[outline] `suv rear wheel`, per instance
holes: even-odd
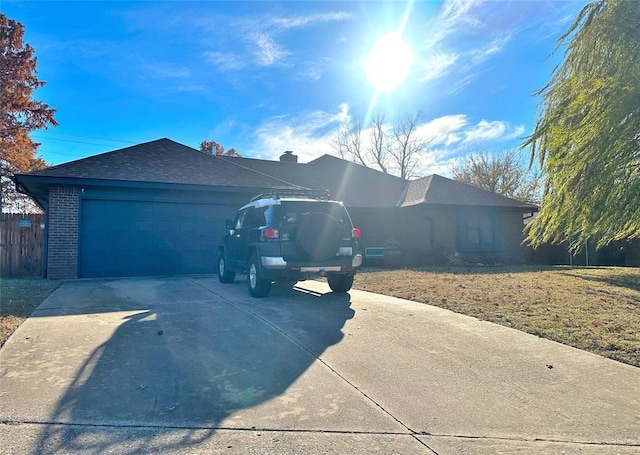
[[[354,277],[353,275],[335,274],[327,274],[327,280],[329,285],[332,291],[338,293],[345,293],[349,291],[353,285]]]
[[[259,298],[267,296],[269,294],[271,287],[271,281],[262,278],[262,276],[259,259],[253,254],[247,266],[248,289],[251,296]]]
[[[224,250],[220,250],[219,254],[218,267],[218,278],[221,283],[232,283],[235,278],[235,272],[232,272],[228,269]]]

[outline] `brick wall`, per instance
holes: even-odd
[[[502,226],[503,236],[502,249],[503,251],[501,261],[510,264],[520,264],[526,262],[526,249],[523,244],[524,236],[524,222],[521,212],[505,211],[502,216]]]
[[[521,244],[523,240],[523,224],[522,213],[516,210],[502,210],[496,219],[500,227],[498,231],[500,236],[499,243],[500,248],[496,251],[482,252],[458,251],[459,247],[457,238],[458,232],[457,222],[460,209],[455,207],[443,206],[418,206],[403,209],[408,214],[403,221],[411,226],[413,230],[407,238],[400,239],[406,256],[415,256],[411,262],[418,264],[447,264],[447,258],[451,258],[457,251],[459,259],[471,263],[500,263],[515,264],[524,263],[526,259],[526,250]],[[431,230],[432,245],[425,249],[425,243],[428,239],[426,229],[429,224]],[[425,231],[425,235],[418,235],[416,229],[421,229]]]
[[[79,197],[77,188],[65,186],[51,186],[49,192],[48,245],[47,277],[52,279],[77,278],[78,268],[78,240],[79,218]]]

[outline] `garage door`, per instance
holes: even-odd
[[[79,277],[105,277],[211,273],[215,271],[217,246],[220,236],[224,231],[224,218],[220,215],[218,206],[211,204],[192,204],[164,202],[95,200],[83,200],[80,213],[79,264]]]

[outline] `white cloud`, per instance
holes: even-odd
[[[458,114],[445,116],[435,119],[420,126],[417,130],[418,135],[426,139],[430,146],[443,145],[448,146],[461,141],[461,130],[468,124],[467,115]]]
[[[297,73],[301,78],[305,79],[309,79],[315,81],[317,81],[321,79],[323,72],[321,68],[315,65],[310,65]]]
[[[257,63],[261,66],[271,66],[277,63],[288,55],[289,53],[281,48],[269,34],[263,33],[255,33],[251,35],[251,40],[255,47],[253,52],[257,59]]]
[[[469,130],[465,131],[464,143],[487,141],[494,140],[504,136],[507,126],[505,122],[497,121],[491,121],[481,120],[475,127]]]
[[[459,55],[452,53],[434,52],[423,61],[421,65],[424,71],[422,78],[422,81],[434,80],[446,75],[458,59]]]
[[[301,79],[307,79],[311,80],[315,82],[320,80],[324,74],[325,70],[329,67],[328,59],[324,58],[320,58],[318,59],[301,62],[299,65],[300,69],[297,71],[296,75]]]
[[[511,18],[509,8],[523,9],[519,6],[507,5],[503,8],[482,0],[450,0],[444,2],[433,24],[429,29],[431,33],[425,39],[422,51],[424,56],[421,66],[423,70],[422,81],[436,80],[452,73],[456,81],[464,81],[464,84],[456,84],[452,93],[457,93],[474,80],[482,71],[477,67],[503,52],[521,27],[520,23]]]
[[[273,117],[262,123],[256,130],[254,145],[248,152],[248,156],[276,160],[284,150],[293,150],[299,158],[299,162],[307,162],[325,154],[337,155],[332,145],[332,139],[337,129],[351,118],[349,104],[343,103],[334,112],[318,111],[307,112],[302,114]],[[512,127],[508,122],[483,120],[471,124],[467,115],[458,114],[439,117],[421,125],[416,129],[416,134],[428,143],[427,152],[419,159],[418,168],[424,176],[433,173],[448,175],[457,155],[474,145],[486,145],[491,147],[519,137],[525,131],[523,126]],[[362,138],[365,142],[369,140],[368,133],[365,129]]]
[[[438,149],[432,149],[422,156],[417,165],[417,169],[420,169],[420,175],[424,176],[434,174],[445,176],[451,175],[451,168],[455,161],[446,150]]]
[[[467,145],[471,143],[486,142],[501,140],[510,140],[519,137],[524,131],[524,126],[520,125],[513,128],[508,122],[498,120],[490,121],[484,119],[475,124],[470,124],[467,116],[463,114],[445,116],[435,119],[420,126],[418,130],[418,134],[425,138],[432,147],[449,147],[458,148],[463,145]]]
[[[331,144],[331,139],[335,131],[348,117],[349,105],[341,104],[336,112],[314,111],[295,115],[274,117],[263,122],[257,129],[255,135],[255,144],[248,155],[266,159],[277,159],[286,150],[293,150],[298,157],[300,162],[307,162],[325,154],[333,154],[334,150]]]
[[[475,127],[465,132],[464,143],[483,142],[498,140],[510,140],[518,138],[524,133],[525,129],[523,125],[520,125],[512,128],[508,122],[498,121],[493,121],[481,120]]]
[[[303,27],[321,22],[338,22],[347,20],[352,18],[352,14],[344,12],[331,12],[333,13],[316,14],[301,16],[281,17],[273,18],[266,22],[275,27],[286,29]]]
[[[491,41],[481,48],[472,50],[470,54],[471,54],[474,63],[477,64],[484,62],[492,56],[499,53],[504,49],[511,39],[512,37],[511,33],[505,33],[501,35],[494,37],[492,41]]]
[[[225,18],[225,39],[229,40],[227,47],[236,49],[239,42],[246,46],[246,49],[235,52],[212,50],[203,53],[206,59],[223,70],[233,70],[242,69],[254,65],[265,67],[283,64],[292,52],[286,48],[279,36],[289,30],[312,26],[319,23],[339,22],[351,19],[352,14],[340,11],[331,13],[290,16],[263,16],[256,18]],[[210,34],[219,34],[218,29],[212,28],[211,24],[222,22],[221,18],[214,17],[206,20],[200,19],[197,24]],[[308,76],[313,79],[319,77],[318,69],[314,71],[308,70]],[[219,37],[214,40],[214,42],[221,42]]]
[[[433,174],[434,173],[447,176],[451,173],[451,168],[456,162],[462,152],[474,146],[484,147],[489,149],[522,136],[525,130],[524,126],[520,125],[513,127],[507,122],[482,120],[474,124],[469,122],[468,116],[461,114],[444,116],[433,120],[420,126],[416,132],[428,142],[428,151],[420,158],[419,167],[423,175]]]
[[[242,68],[248,65],[248,61],[244,60],[239,56],[235,54],[212,51],[208,51],[203,53],[203,55],[208,61],[216,66],[220,69],[225,70],[233,70]]]
[[[474,27],[478,25],[479,21],[471,15],[471,11],[482,1],[474,0],[449,0],[444,3],[433,27],[431,27],[432,33],[427,37],[426,41],[427,47],[432,47],[450,35],[455,31],[462,27]]]

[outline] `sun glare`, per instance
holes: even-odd
[[[370,51],[368,61],[366,67],[366,71],[369,78],[375,85],[378,92],[388,92],[392,91],[396,88],[404,81],[408,74],[413,60],[411,49],[398,33],[390,33],[377,40]]]

